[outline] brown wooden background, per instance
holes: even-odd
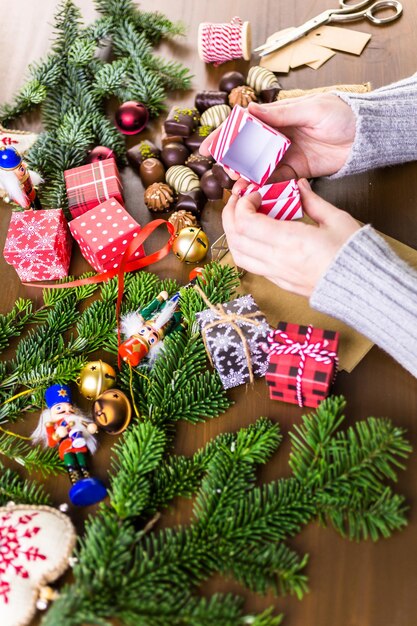
[[[234,590],[245,595],[248,610],[260,610],[273,603],[278,611],[286,612],[286,626],[414,626],[417,622],[416,596],[417,592],[417,461],[413,454],[397,486],[406,495],[410,505],[409,526],[405,531],[378,543],[353,543],[339,538],[333,530],[311,525],[291,542],[298,551],[310,553],[308,571],[311,592],[300,602],[294,598],[260,597],[243,590],[232,581],[213,579],[204,585],[203,592]],[[232,68],[247,71],[249,64],[244,62],[228,63],[217,69],[203,65],[196,54],[197,25],[203,21],[222,22],[237,14],[252,24],[254,48],[275,30],[301,23],[337,2],[325,0],[227,0],[158,0],[142,0],[141,7],[146,10],[159,10],[175,20],[182,20],[188,28],[187,38],[177,45],[164,44],[159,51],[183,61],[193,72],[193,91],[173,97],[177,102],[192,104],[195,90],[216,89],[221,75]],[[403,0],[404,14],[399,21],[384,27],[375,27],[363,21],[349,27],[372,33],[372,39],[360,58],[339,53],[318,71],[302,68],[280,78],[284,88],[305,88],[337,83],[357,83],[370,80],[375,88],[407,76],[416,71],[415,34],[417,27],[417,3],[413,0]],[[417,164],[409,164],[336,181],[317,181],[316,190],[324,197],[365,222],[372,222],[379,230],[417,248]],[[380,350],[374,348],[351,374],[341,373],[334,390],[347,396],[348,402],[348,424],[370,415],[391,417],[397,425],[405,427],[415,448],[417,442],[417,381]],[[8,101],[24,80],[28,63],[39,60],[49,49],[53,15],[58,0],[1,0],[0,45],[0,101]],[[238,389],[230,394],[236,403],[229,412],[218,419],[196,427],[179,424],[176,448],[179,453],[190,454],[218,433],[247,425],[263,414],[279,422],[285,435],[300,419],[301,409],[270,401],[264,381],[258,381],[253,390]],[[1,292],[0,311],[7,312],[19,296],[39,297],[39,292],[21,287],[14,270],[0,257]],[[138,176],[127,167],[123,173],[127,207],[142,224],[150,219],[142,199],[143,190]],[[288,474],[288,440],[287,436],[281,450],[261,473],[261,480],[269,480]],[[203,225],[212,240],[221,232],[221,203],[212,203],[205,209]],[[189,271],[171,256],[154,268],[162,276],[172,276],[184,281]],[[100,451],[94,459],[95,473],[105,478],[112,441],[102,436]],[[164,518],[164,525],[188,521],[191,508],[190,502],[180,501]],[[65,477],[49,482],[55,503],[65,502],[68,485]],[[1,205],[0,226],[0,246],[4,241],[11,209]],[[86,22],[94,18],[92,0],[77,0]],[[78,252],[73,257],[72,273],[88,269]],[[21,428],[30,433],[36,420],[33,415]],[[157,139],[158,125],[154,123],[145,135]],[[71,516],[80,525],[85,512],[71,511]],[[27,128],[37,129],[34,118],[25,122]],[[138,139],[132,138],[127,145],[133,145]]]

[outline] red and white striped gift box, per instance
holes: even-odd
[[[262,200],[258,212],[278,220],[292,220],[301,218],[303,214],[301,203],[300,193],[296,179],[265,185],[261,187],[251,184],[244,191],[241,195],[246,195],[252,192],[256,192],[260,193]]]
[[[240,106],[235,106],[230,114],[220,127],[208,149],[210,153],[217,162],[232,169],[235,173],[251,182],[261,186],[266,182],[284,155],[291,143],[289,139],[277,131],[251,115],[247,110]]]

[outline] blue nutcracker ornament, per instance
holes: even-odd
[[[42,179],[32,171],[31,175],[27,167],[18,151],[13,147],[0,147],[0,185],[4,188],[11,200],[20,206],[25,209],[33,208],[34,209],[42,209],[41,205],[33,184],[32,177],[38,184]]]
[[[101,481],[90,476],[87,467],[87,458],[89,453],[94,454],[97,444],[94,435],[97,431],[96,424],[83,415],[80,410],[73,405],[70,388],[66,385],[54,384],[45,391],[45,399],[47,407],[41,414],[38,426],[32,435],[33,443],[41,443],[50,447],[57,447],[60,458],[64,461],[72,486],[69,492],[69,498],[74,505],[81,506],[91,505],[104,499],[108,493]]]

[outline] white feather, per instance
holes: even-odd
[[[28,170],[32,183],[32,185],[36,187],[43,183],[44,181],[40,174],[33,170]]]
[[[124,336],[128,338],[138,333],[144,323],[143,318],[139,312],[133,311],[122,316],[120,326],[121,331]]]

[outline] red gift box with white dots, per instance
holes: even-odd
[[[338,352],[339,333],[314,327],[309,334],[309,327],[280,321],[277,328],[288,336],[287,350],[280,354],[275,354],[271,350],[268,357],[269,363],[265,378],[269,387],[270,399],[296,404],[300,404],[297,392],[297,376],[299,372],[301,360],[299,346],[303,349],[306,356],[305,363],[302,373],[300,389],[301,394],[302,406],[306,406],[316,408],[323,399],[327,397],[337,368],[337,357],[331,355]],[[285,339],[275,330],[273,341],[279,344],[285,343]],[[313,356],[318,353],[323,356],[324,360],[316,360]],[[306,337],[310,334],[310,338],[306,342]],[[330,355],[327,359],[325,353]]]
[[[114,159],[110,158],[81,166],[64,171],[64,175],[67,193],[68,205],[73,219],[85,213],[94,208],[101,203],[111,198],[115,198],[118,202],[123,203],[122,188],[118,169]]]
[[[79,245],[82,255],[98,273],[118,267],[124,252],[131,241],[139,234],[141,227],[116,199],[110,199],[70,222],[70,229],[73,236]],[[145,255],[142,245],[133,255],[130,260],[136,260]]]
[[[61,209],[50,209],[46,210],[16,212],[12,214],[3,253],[6,262],[13,266],[22,282],[60,279],[67,276],[71,257],[72,240],[65,217]]]

